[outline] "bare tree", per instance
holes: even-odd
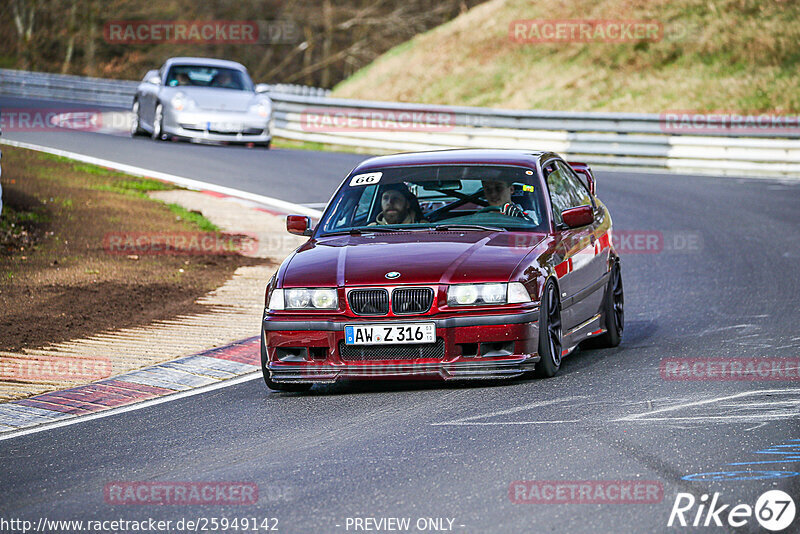
[[[33,35],[35,18],[38,5],[38,0],[12,0],[11,5],[12,18],[18,37],[18,48],[21,52],[22,68],[30,68],[32,56],[30,45]]]

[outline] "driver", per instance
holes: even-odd
[[[211,86],[213,86],[225,88],[236,89],[236,85],[230,73],[226,71],[221,71],[213,78]]]
[[[482,180],[482,184],[484,196],[490,207],[495,206],[500,208],[500,213],[504,215],[519,217],[526,217],[525,213],[520,205],[513,202],[511,198],[514,191],[514,186],[512,182],[489,180]]]
[[[403,183],[387,184],[382,188],[381,203],[381,211],[374,222],[369,225],[406,224],[411,224],[423,222],[427,222],[423,217],[419,203],[415,195]]]

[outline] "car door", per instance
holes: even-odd
[[[595,287],[606,271],[598,253],[596,232],[598,226],[597,209],[594,200],[578,178],[565,162],[556,159],[548,162],[543,167],[549,192],[557,236],[555,269],[558,279],[562,305],[562,315],[563,329],[566,333],[595,316],[599,307],[599,303]],[[595,216],[591,224],[576,228],[569,228],[563,222],[561,214],[564,210],[587,205],[592,206]]]

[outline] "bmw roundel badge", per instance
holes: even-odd
[[[400,273],[396,271],[393,271],[386,273],[385,276],[387,279],[395,279],[400,277]]]

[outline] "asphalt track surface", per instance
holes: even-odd
[[[425,382],[351,382],[316,388],[306,394],[268,392],[260,378],[209,393],[0,442],[0,517],[7,518],[89,519],[278,518],[279,532],[355,532],[347,518],[409,517],[413,532],[418,518],[451,518],[453,532],[575,532],[760,531],[754,517],[743,528],[667,528],[676,493],[719,494],[720,503],[754,505],[759,495],[772,488],[785,491],[800,501],[800,435],[800,381],[665,381],[659,370],[662,359],[688,357],[759,358],[800,356],[797,301],[800,294],[800,185],[775,181],[616,172],[598,173],[598,193],[611,210],[616,230],[661,232],[665,246],[659,251],[622,253],[626,300],[626,326],[622,344],[616,349],[579,350],[565,360],[560,374],[553,379],[464,384]],[[136,164],[298,202],[322,202],[361,156],[341,154],[164,143],[87,133],[9,133],[3,136]],[[260,497],[257,505],[114,506],[104,502],[104,486],[115,481],[238,481],[258,484]],[[663,501],[653,504],[513,504],[509,496],[510,483],[520,480],[653,480],[663,484]],[[799,517],[786,532],[798,532]],[[259,318],[253,317],[253,334],[257,335]],[[795,455],[764,453],[793,450]],[[693,521],[697,506],[685,518]]]

